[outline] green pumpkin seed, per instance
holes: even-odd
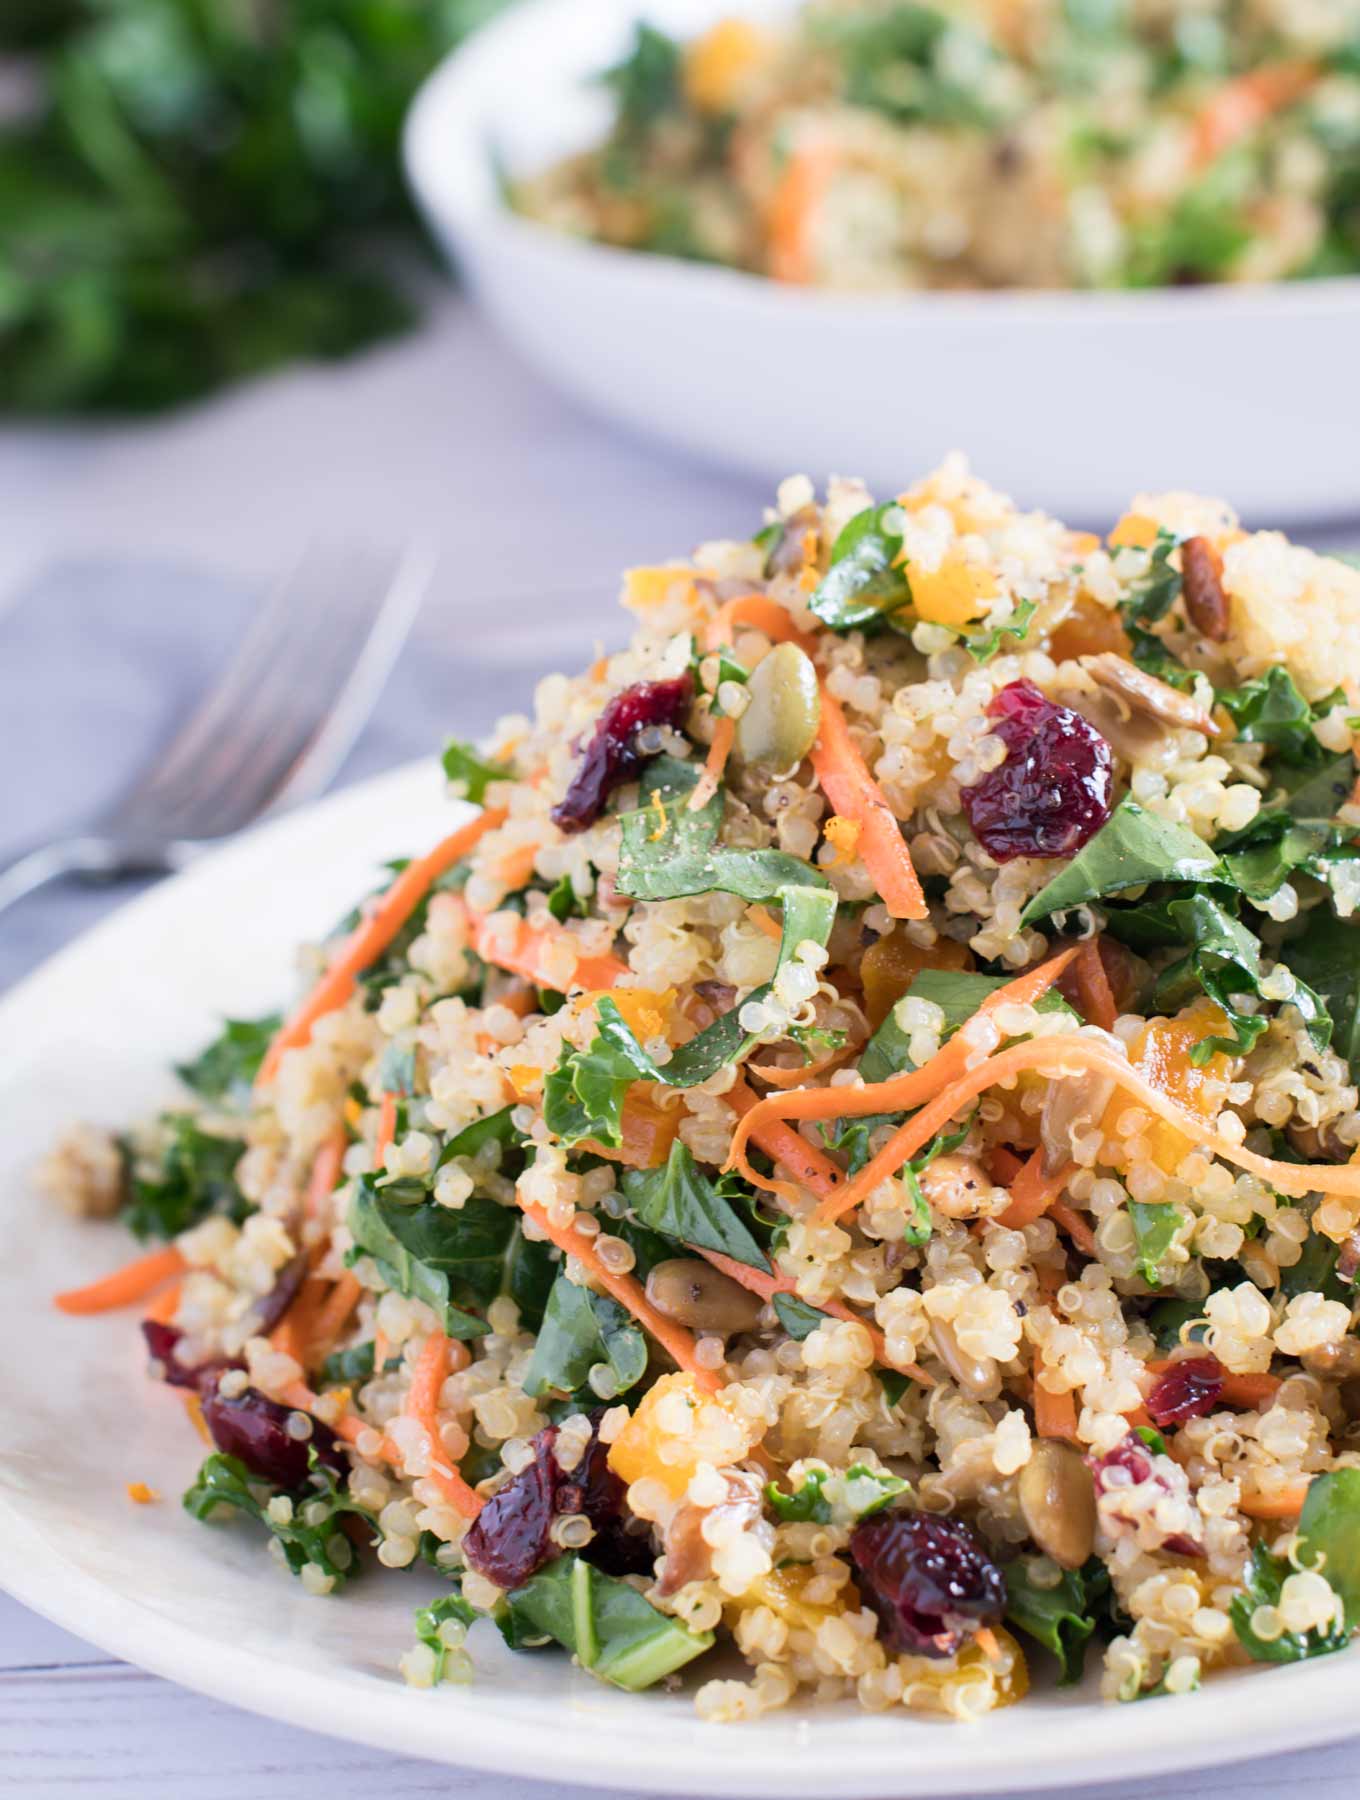
[[[748,704],[736,722],[735,748],[744,764],[770,773],[792,771],[806,755],[816,736],[820,721],[820,700],[815,669],[806,654],[795,644],[785,643],[775,646],[755,667],[747,684]]]
[[[1018,1497],[1023,1518],[1038,1548],[1066,1571],[1080,1568],[1092,1553],[1096,1523],[1096,1507],[1093,1480],[1081,1454],[1069,1444],[1055,1439],[1045,1439],[1036,1444],[1018,1480]]]

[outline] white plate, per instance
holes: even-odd
[[[264,1554],[260,1534],[246,1524],[209,1528],[189,1520],[176,1503],[203,1452],[173,1392],[147,1382],[135,1313],[73,1321],[51,1308],[49,1294],[123,1261],[129,1242],[118,1227],[78,1223],[43,1209],[28,1187],[28,1170],[63,1123],[76,1116],[118,1123],[168,1097],[167,1061],[194,1052],[224,1013],[262,1012],[289,993],[291,944],[324,928],[369,886],[381,858],[430,843],[449,823],[434,765],[420,765],[361,786],[254,834],[127,907],[0,1002],[0,1195],[5,1253],[0,1265],[0,1581],[14,1596],[111,1652],[206,1693],[297,1724],[416,1755],[525,1775],[656,1791],[752,1796],[970,1793],[1153,1772],[1320,1742],[1355,1730],[1355,1662],[1349,1657],[1213,1681],[1201,1694],[1127,1708],[1099,1704],[1090,1690],[1059,1695],[1042,1676],[1037,1697],[968,1728],[905,1713],[867,1716],[848,1704],[818,1712],[787,1711],[739,1728],[701,1725],[686,1694],[629,1696],[604,1688],[552,1653],[512,1656],[488,1625],[471,1634],[478,1675],[470,1690],[410,1691],[393,1670],[411,1639],[411,1610],[438,1588],[425,1574],[368,1573],[339,1598],[312,1599]],[[124,1486],[140,1479],[166,1496],[161,1505],[133,1505]]]
[[[406,143],[409,177],[429,221],[500,330],[545,374],[586,404],[629,428],[772,481],[789,472],[862,474],[881,495],[897,491],[954,448],[965,448],[979,471],[1021,500],[1087,523],[1112,520],[1135,492],[1183,487],[1226,496],[1257,524],[1360,512],[1354,421],[1360,397],[1360,277],[1250,289],[1218,287],[1121,293],[1005,293],[850,296],[792,288],[745,274],[575,241],[512,215],[500,201],[494,164],[520,174],[599,139],[609,118],[605,94],[587,80],[624,53],[639,14],[683,37],[733,9],[732,0],[526,0],[480,33],[433,75],[410,116]],[[787,0],[743,0],[741,12],[779,12]]]

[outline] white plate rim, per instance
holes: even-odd
[[[22,1603],[111,1653],[187,1687],[284,1722],[394,1751],[511,1775],[654,1792],[777,1796],[845,1793],[849,1773],[857,1791],[889,1795],[979,1793],[1159,1774],[1331,1742],[1355,1732],[1354,1663],[1348,1655],[1300,1667],[1215,1678],[1198,1695],[1128,1709],[1072,1698],[1026,1703],[968,1728],[895,1715],[902,1735],[890,1754],[881,1747],[847,1757],[843,1714],[789,1711],[753,1727],[675,1727],[643,1697],[631,1698],[622,1730],[611,1712],[603,1729],[579,1700],[584,1679],[562,1666],[561,1703],[544,1718],[508,1711],[486,1687],[428,1695],[376,1680],[357,1706],[355,1684],[215,1639],[85,1575],[46,1538],[11,1492],[0,1490],[0,1585]],[[373,831],[436,785],[435,765],[423,761],[355,786],[315,806],[258,829],[114,914],[0,999],[0,1038],[68,980],[88,982],[100,967],[156,934],[180,912],[207,904],[216,883],[274,869],[277,850],[302,826],[313,836]],[[35,1301],[14,1272],[0,1265],[0,1303],[11,1308]],[[781,1751],[772,1757],[764,1727],[773,1723]],[[754,1735],[764,1738],[758,1757],[742,1754]]]

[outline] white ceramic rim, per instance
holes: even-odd
[[[510,211],[498,191],[487,136],[486,109],[502,68],[513,66],[542,30],[579,13],[583,0],[521,0],[444,59],[419,90],[405,125],[404,146],[409,179],[422,205],[472,242],[502,242],[545,261],[628,274],[644,296],[649,283],[687,294],[695,307],[787,315],[840,332],[890,315],[905,333],[948,326],[980,329],[1108,325],[1116,329],[1123,321],[1173,321],[1193,310],[1231,308],[1236,319],[1304,328],[1311,318],[1360,308],[1360,275],[1251,285],[1218,284],[1136,290],[1004,291],[845,294],[784,284],[756,274],[596,243],[564,234]]]
[[[289,1662],[284,1644],[262,1655],[159,1612],[77,1567],[26,1513],[22,1497],[0,1487],[0,1582],[15,1598],[98,1646],[169,1679],[268,1717],[398,1752],[514,1775],[644,1791],[744,1796],[961,1794],[1157,1774],[1324,1743],[1356,1731],[1355,1662],[1347,1655],[1300,1667],[1217,1676],[1199,1694],[1129,1709],[1046,1692],[968,1728],[894,1714],[890,1724],[840,1709],[783,1712],[749,1727],[706,1727],[667,1700],[607,1694],[559,1660],[552,1699],[531,1708],[491,1683],[429,1696],[399,1684],[319,1671]],[[372,843],[393,816],[415,816],[417,800],[437,789],[434,765],[420,762],[250,833],[118,913],[59,955],[0,1001],[0,1035],[22,1065],[25,1019],[74,984],[97,1006],[99,972],[153,948],[186,920],[211,919],[211,896],[219,882],[264,884],[280,867],[279,853],[303,833],[309,849],[324,841]],[[19,1268],[0,1269],[0,1296],[15,1310],[35,1304]],[[18,1172],[11,1167],[7,1205],[19,1205]],[[218,1554],[211,1537],[203,1534],[203,1557]],[[155,980],[154,954],[144,976]]]

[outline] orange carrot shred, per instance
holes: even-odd
[[[809,755],[819,783],[838,816],[853,820],[861,828],[857,849],[891,917],[920,920],[929,914],[902,830],[852,738],[840,706],[822,682],[820,726]]]
[[[262,1062],[255,1082],[265,1086],[273,1080],[285,1051],[308,1043],[316,1021],[344,1005],[354,990],[357,975],[387,949],[435,881],[444,874],[490,830],[505,822],[505,810],[489,809],[447,837],[423,857],[411,862],[393,881],[371,913],[342,944],[318,983],[276,1034]]]
[[[1036,1149],[1020,1169],[1010,1186],[1011,1201],[1005,1212],[1000,1215],[998,1222],[1011,1229],[1021,1229],[1043,1215],[1062,1192],[1067,1180],[1074,1171],[1074,1165],[1066,1164],[1052,1174],[1045,1174],[1043,1149]]]
[[[1282,1385],[1281,1377],[1266,1373],[1237,1373],[1224,1370],[1221,1397],[1227,1405],[1247,1410],[1260,1408],[1272,1401]]]
[[[1222,1134],[1211,1121],[1190,1111],[1130,1065],[1117,1046],[1104,1039],[1080,1033],[1025,1040],[986,1058],[955,1081],[898,1130],[870,1162],[819,1209],[819,1217],[836,1218],[860,1203],[880,1182],[888,1178],[965,1105],[993,1085],[1030,1070],[1054,1078],[1080,1073],[1098,1073],[1109,1077],[1151,1111],[1224,1160],[1261,1177],[1282,1192],[1300,1198],[1315,1190],[1360,1199],[1360,1164],[1291,1164],[1263,1157]],[[1070,1209],[1054,1203],[1049,1214],[1081,1244],[1091,1242],[1089,1225]],[[830,1094],[829,1112],[836,1107],[839,1090],[818,1090]],[[861,1100],[875,1089],[850,1090]],[[794,1096],[771,1096],[782,1103]],[[893,1084],[878,1084],[883,1091]]]
[[[1302,1511],[1308,1492],[1308,1484],[1302,1484],[1282,1490],[1279,1494],[1270,1496],[1258,1495],[1246,1496],[1239,1501],[1239,1510],[1249,1518],[1266,1521],[1283,1520],[1296,1518]]]
[[[691,1334],[659,1312],[648,1300],[641,1285],[631,1275],[609,1268],[600,1258],[592,1239],[571,1226],[562,1228],[551,1221],[545,1209],[518,1196],[522,1210],[557,1247],[578,1260],[628,1313],[664,1348],[680,1368],[690,1373],[705,1392],[714,1393],[723,1385],[717,1374],[699,1361],[695,1341]]]
[[[426,1435],[430,1453],[429,1476],[440,1488],[451,1505],[466,1517],[475,1519],[485,1502],[448,1461],[438,1430],[437,1411],[439,1396],[449,1366],[451,1341],[444,1333],[436,1331],[428,1337],[414,1368],[404,1408],[405,1414],[421,1425]]]
[[[1194,124],[1193,158],[1197,167],[1205,167],[1276,113],[1300,99],[1318,79],[1321,71],[1315,62],[1295,58],[1257,68],[1230,79],[1216,90]]]
[[[813,1087],[765,1096],[756,1107],[739,1109],[745,1114],[734,1135],[726,1166],[736,1168],[748,1179],[756,1179],[743,1157],[747,1139],[762,1143],[759,1135],[771,1121],[816,1120],[906,1111],[930,1100],[964,1073],[972,1047],[962,1033],[956,1033],[926,1065],[880,1082],[857,1087]],[[992,993],[979,1009],[979,1016],[987,1016],[1004,1004],[1034,1004],[1054,983],[1078,952],[1071,946]]]
[[[732,644],[737,626],[742,625],[760,632],[774,642],[794,642],[808,654],[812,653],[815,641],[796,626],[786,608],[768,595],[754,593],[738,596],[720,607],[708,624],[705,635],[706,648],[710,651]]]
[[[733,1143],[735,1148],[738,1140],[752,1140],[800,1183],[827,1202],[839,1191],[840,1173],[824,1154],[805,1141],[792,1126],[769,1116],[753,1125],[751,1117],[769,1102],[760,1099],[745,1081],[739,1077],[722,1098],[729,1107],[740,1115]],[[742,1168],[747,1178],[768,1192],[786,1193],[786,1185],[774,1182],[751,1169],[743,1157]],[[771,1098],[783,1100],[794,1097],[782,1094]],[[822,1092],[831,1090],[802,1090]]]
[[[184,1273],[187,1265],[181,1252],[173,1245],[135,1259],[109,1274],[83,1287],[64,1291],[54,1296],[54,1303],[61,1312],[73,1315],[89,1315],[132,1305],[146,1299],[165,1283]]]
[[[831,146],[821,140],[799,145],[788,159],[768,210],[767,227],[770,250],[770,274],[778,281],[795,284],[810,283],[814,278],[813,251],[813,222],[836,169],[837,157]]]
[[[735,739],[735,720],[730,716],[724,716],[716,722],[713,739],[709,748],[702,774],[690,795],[687,805],[688,811],[700,811],[718,790]]]
[[[522,919],[513,926],[489,926],[487,914],[468,913],[472,946],[483,960],[532,982],[535,986],[563,992],[561,977],[553,972],[549,956],[552,945],[564,935],[562,926],[535,928]],[[600,991],[613,987],[628,971],[626,963],[609,953],[578,958],[568,986]]]
[[[144,1312],[145,1320],[158,1323],[168,1323],[177,1309],[182,1291],[182,1281],[176,1279],[154,1296]]]
[[[746,915],[757,928],[777,943],[782,940],[782,927],[765,907],[757,904],[748,905]]]
[[[1097,1255],[1096,1241],[1091,1228],[1085,1217],[1064,1202],[1053,1200],[1047,1207],[1048,1214],[1088,1259],[1095,1260]]]
[[[331,1352],[362,1298],[362,1285],[352,1271],[345,1271],[334,1285],[329,1295],[317,1311],[308,1348],[307,1367],[318,1366]]]
[[[276,1351],[290,1356],[305,1369],[310,1366],[311,1345],[316,1320],[329,1291],[330,1283],[317,1274],[317,1270],[326,1253],[326,1245],[318,1243],[309,1253],[309,1270],[292,1301],[269,1334],[269,1341]]]
[[[374,1169],[383,1169],[387,1152],[391,1148],[395,1135],[397,1120],[397,1096],[390,1092],[383,1092],[373,1153]]]
[[[1033,1388],[1033,1405],[1037,1435],[1043,1438],[1058,1438],[1077,1443],[1077,1416],[1074,1396],[1071,1391],[1060,1394],[1051,1393],[1036,1377]]]
[[[433,1461],[427,1475],[439,1486],[450,1504],[468,1518],[475,1517],[484,1503],[483,1498],[470,1488],[460,1475],[446,1464]],[[378,1437],[377,1430],[356,1414],[348,1412],[336,1419],[327,1421],[335,1434],[356,1448],[359,1440],[368,1433]],[[291,1383],[279,1390],[279,1397],[287,1404],[299,1410],[314,1413],[320,1402],[319,1396],[301,1381]],[[379,1439],[378,1453],[397,1469],[405,1466],[400,1448],[389,1434],[382,1434]],[[434,1456],[443,1451],[436,1432],[431,1438]],[[422,1418],[426,1431],[430,1436],[430,1423]]]
[[[313,1162],[304,1199],[304,1209],[308,1217],[316,1217],[326,1199],[338,1183],[348,1139],[343,1128],[338,1128],[323,1143],[317,1152]]]
[[[988,1168],[994,1182],[1002,1186],[1011,1187],[1024,1165],[1024,1160],[1007,1145],[995,1145],[987,1153]]]
[[[1083,940],[1071,969],[1076,991],[1078,1009],[1086,1020],[1104,1030],[1112,1031],[1118,1015],[1097,938]]]

